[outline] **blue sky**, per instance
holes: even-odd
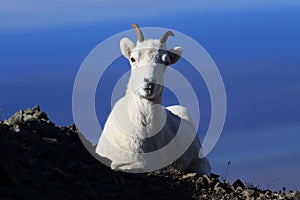
[[[130,29],[131,23],[137,23],[141,26],[153,26],[170,28],[189,35],[202,45],[214,60],[218,67],[225,83],[228,101],[228,111],[225,127],[220,139],[215,148],[208,156],[216,173],[224,174],[227,162],[231,160],[228,176],[230,180],[241,178],[247,182],[278,189],[284,186],[291,189],[300,189],[300,174],[298,170],[300,166],[300,105],[300,59],[299,55],[300,49],[300,4],[296,1],[225,1],[189,1],[189,3],[176,3],[169,1],[148,1],[140,2],[132,0],[126,1],[45,1],[41,3],[32,0],[22,1],[0,1],[0,64],[1,68],[0,79],[0,106],[3,110],[1,114],[1,120],[10,116],[16,111],[39,103],[57,125],[67,125],[73,122],[71,106],[72,89],[75,76],[82,62],[91,50],[102,41],[115,34]],[[125,59],[120,57],[107,72],[107,80],[113,80],[129,69]],[[203,100],[203,125],[201,130],[205,131],[209,117],[209,101],[207,92],[204,87],[200,96]],[[100,87],[95,100],[100,103],[96,105],[101,124],[105,119],[101,112],[108,113],[108,107],[102,108],[109,100],[103,98]],[[187,75],[193,74],[183,59],[174,67]]]

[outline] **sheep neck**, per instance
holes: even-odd
[[[165,114],[164,110],[162,106],[162,97],[160,96],[152,100],[145,99],[133,94],[129,95],[127,95],[128,111],[128,112],[130,116],[131,123],[130,121],[131,127],[130,125],[131,130],[130,131],[134,133],[135,136],[143,138],[145,137],[149,137],[154,135],[160,131],[165,123]]]

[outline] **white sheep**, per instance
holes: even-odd
[[[168,65],[176,63],[180,58],[182,54],[182,47],[176,47],[167,50],[166,45],[167,38],[175,35],[170,31],[166,32],[160,40],[152,39],[145,39],[137,24],[132,24],[137,33],[138,40],[136,46],[129,38],[123,38],[120,42],[120,48],[122,53],[129,61],[131,65],[131,73],[125,96],[120,99],[114,106],[107,120],[95,151],[101,156],[108,158],[111,162],[111,168],[115,170],[121,170],[139,172],[150,171],[155,169],[162,162],[169,160],[178,155],[177,150],[182,150],[182,145],[180,141],[176,143],[172,150],[164,151],[158,151],[172,140],[177,133],[188,138],[181,138],[182,141],[192,137],[190,147],[184,152],[179,153],[181,155],[173,164],[174,166],[183,169],[188,169],[197,172],[198,175],[210,175],[211,168],[209,162],[206,158],[200,158],[199,153],[201,148],[201,144],[196,132],[195,128],[186,108],[178,105],[164,108],[162,105],[162,97],[164,81],[164,75]],[[155,152],[154,157],[150,157],[144,156],[150,152]]]

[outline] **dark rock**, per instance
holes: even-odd
[[[4,124],[11,126],[16,125],[25,125],[35,123],[39,124],[42,123],[46,123],[52,125],[54,125],[48,118],[46,114],[46,113],[40,111],[40,107],[38,106],[34,106],[36,107],[26,109],[25,111],[21,110],[17,112],[10,118],[4,121]]]
[[[0,199],[165,199],[261,199],[299,199],[299,192],[293,192],[278,194],[268,190],[262,191],[257,188],[248,186],[244,186],[243,182],[239,179],[231,185],[228,181],[220,181],[218,175],[206,176],[198,176],[192,172],[188,172],[169,167],[149,173],[143,174],[131,174],[112,170],[95,159],[86,149],[79,138],[80,134],[74,124],[68,127],[57,127],[50,121],[45,113],[41,111],[39,105],[33,108],[17,112],[9,119],[0,124]],[[85,145],[89,145],[92,150],[94,148],[90,142],[84,141]]]
[[[8,167],[6,166],[1,163],[0,164],[0,186],[6,186],[15,185],[15,183],[13,175],[11,173],[10,169],[6,168]]]
[[[10,118],[4,121],[4,124],[11,126],[14,124],[19,124],[23,122],[23,112],[22,110],[18,112],[17,112]]]
[[[183,175],[180,179],[180,180],[185,179],[193,178],[198,174],[196,173],[190,173]]]
[[[212,173],[211,172],[211,176],[212,178],[216,178],[216,179],[220,177],[220,175]]]
[[[43,137],[42,139],[48,143],[55,144],[59,143],[58,142],[57,139],[53,138],[51,138]]]
[[[243,182],[239,179],[238,179],[232,184],[235,188],[240,187],[244,188],[245,186]]]
[[[40,111],[40,106],[39,105],[35,105],[32,109],[32,111],[36,112],[40,112],[41,110]]]

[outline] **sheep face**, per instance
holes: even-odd
[[[154,100],[162,95],[164,82],[164,75],[166,71],[168,65],[176,63],[179,59],[182,53],[182,48],[178,47],[171,49],[166,49],[165,44],[160,42],[160,40],[154,40],[150,39],[139,42],[138,41],[136,46],[132,41],[127,38],[123,38],[120,43],[120,47],[123,54],[129,61],[131,66],[131,76],[129,82],[128,87],[132,92],[140,97],[145,99]]]

